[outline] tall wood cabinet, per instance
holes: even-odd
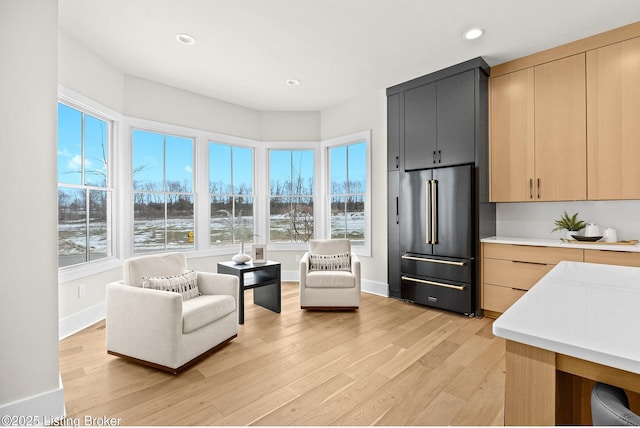
[[[640,169],[638,165],[640,152],[640,38],[634,38],[587,52],[587,83],[588,157],[588,200],[616,199],[640,199]]]
[[[493,78],[490,85],[491,133],[491,201],[496,202],[580,200],[586,198],[586,137],[585,54],[579,54]]]

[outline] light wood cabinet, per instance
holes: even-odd
[[[487,316],[497,316],[505,311],[523,295],[560,261],[583,261],[583,250],[573,248],[543,247],[519,245],[483,243],[483,268],[484,272],[483,281],[483,308]]]
[[[595,263],[625,266],[640,267],[640,252],[624,252],[618,251],[596,250],[584,250],[584,261],[590,263]]]
[[[490,196],[492,201],[527,201],[532,199],[532,181],[534,173],[534,68],[529,68],[490,79]]]
[[[493,78],[490,85],[491,136],[490,141],[491,163],[490,175],[491,185],[491,202],[586,200],[586,135],[585,54],[578,54]]]
[[[482,247],[482,306],[487,316],[496,317],[505,311],[521,297],[560,261],[571,261],[606,264],[624,266],[640,267],[640,252],[554,247],[520,245],[483,242]]]
[[[589,125],[587,138],[588,168],[588,199],[593,200],[620,199],[640,199],[640,169],[637,164],[640,157],[640,64],[640,38],[635,38],[596,49],[588,52],[586,57],[587,71],[587,120]]]

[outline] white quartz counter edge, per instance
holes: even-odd
[[[481,242],[488,243],[537,246],[571,248],[601,250],[617,251],[636,252],[640,252],[640,244],[630,245],[600,244],[589,244],[569,242],[564,242],[559,239],[546,239],[532,238],[510,237],[495,236],[493,237],[481,239]]]
[[[556,266],[521,298],[493,323],[493,334],[499,337],[516,342],[612,367],[640,374],[640,342],[636,340],[637,309],[640,304],[640,294],[636,285],[640,282],[640,268],[563,261]]]

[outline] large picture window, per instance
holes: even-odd
[[[329,168],[328,181],[328,198],[330,202],[330,238],[349,238],[354,246],[363,246],[365,237],[365,204],[367,181],[367,145],[365,141],[349,144],[328,148]]]
[[[269,243],[294,243],[305,242],[314,237],[314,150],[274,150],[269,151],[269,173],[270,181],[269,210],[270,214],[269,223]]]
[[[109,157],[111,126],[110,122],[96,117],[62,103],[58,103],[58,154],[57,158],[58,182],[58,266],[63,267],[91,261],[111,256],[112,251],[111,232],[111,191],[109,187]]]
[[[254,243],[255,229],[254,220],[253,149],[214,142],[209,142],[209,186],[210,208],[210,245],[219,246],[235,244],[241,242]]]
[[[194,223],[193,160],[194,139],[190,138],[134,129],[132,137],[132,173],[134,207],[133,244],[135,253],[194,248]]]

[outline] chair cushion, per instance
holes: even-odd
[[[142,287],[142,277],[163,276],[169,276],[178,275],[187,271],[188,269],[185,255],[181,253],[164,253],[160,254],[149,254],[131,258],[124,261],[123,266],[123,277],[125,284]]]
[[[166,291],[177,292],[181,294],[184,300],[191,299],[200,295],[197,283],[197,273],[191,270],[179,275],[154,277],[142,277],[142,287]]]
[[[309,271],[351,271],[350,256],[349,252],[344,253],[332,254],[310,254]]]
[[[312,271],[307,274],[306,285],[307,288],[355,288],[355,277],[351,272],[345,271]]]
[[[218,320],[235,311],[235,300],[232,296],[226,295],[202,295],[200,296],[183,302],[183,333],[188,333]]]

